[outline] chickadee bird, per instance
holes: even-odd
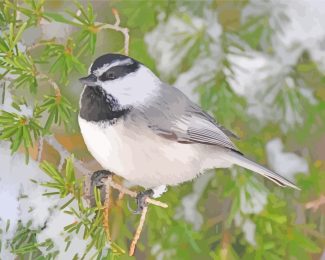
[[[78,119],[82,135],[89,151],[104,169],[114,173],[137,185],[149,189],[165,185],[176,185],[193,179],[208,169],[221,168],[227,168],[233,165],[238,165],[262,175],[280,186],[287,186],[298,189],[293,183],[276,173],[246,158],[232,142],[229,138],[235,136],[232,132],[218,124],[212,117],[191,101],[179,90],[164,83],[149,69],[141,63],[127,56],[116,54],[106,54],[96,59],[90,67],[88,76],[80,79],[84,87],[80,100],[80,111]]]

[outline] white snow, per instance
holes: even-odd
[[[19,114],[23,116],[27,116],[25,117],[29,118],[33,117],[33,109],[32,109],[29,107],[25,105],[21,105],[20,108]]]
[[[161,21],[155,29],[151,32],[146,34],[145,41],[147,44],[149,53],[155,58],[157,67],[160,73],[163,78],[169,78],[172,76],[176,76],[179,71],[181,63],[190,49],[195,44],[195,36],[199,31],[203,29],[204,24],[204,20],[198,17],[194,17],[188,20],[183,19],[179,16],[173,15],[165,22]]]
[[[46,224],[46,228],[39,234],[37,235],[37,239],[40,243],[46,240],[46,239],[50,239],[54,242],[55,246],[51,251],[59,250],[58,259],[73,259],[74,255],[78,254],[78,257],[81,258],[86,248],[87,244],[89,244],[91,240],[84,240],[82,236],[83,232],[82,228],[77,235],[73,233],[70,237],[71,243],[67,251],[65,251],[66,245],[65,239],[68,233],[64,232],[64,227],[75,222],[77,219],[74,217],[61,211],[57,209],[50,216]],[[70,204],[68,208],[73,207],[77,209],[79,207],[75,201]],[[93,248],[89,253],[88,257],[96,252]],[[44,251],[45,254],[49,252]]]
[[[8,142],[0,142],[1,167],[0,178],[0,196],[1,200],[0,215],[0,225],[3,230],[8,219],[10,222],[10,228],[9,232],[5,232],[2,241],[9,239],[13,236],[16,229],[17,221],[21,219],[24,225],[30,220],[32,220],[32,228],[38,228],[44,225],[44,221],[50,215],[50,208],[54,206],[57,202],[56,200],[44,197],[41,194],[45,192],[44,188],[32,182],[31,179],[39,181],[47,181],[47,176],[39,169],[38,164],[32,161],[26,166],[24,156],[20,154],[11,155]],[[9,251],[4,248],[1,252],[3,259],[11,259],[13,257]],[[27,194],[28,198],[20,197]]]
[[[272,36],[272,44],[277,57],[287,64],[295,64],[297,60],[304,50],[308,51],[314,61],[318,64],[320,69],[324,72],[325,70],[325,18],[324,14],[325,6],[325,1],[315,0],[306,0],[294,1],[296,0],[278,1],[274,0],[266,1],[252,0],[244,10],[242,16],[244,22],[249,16],[266,15],[270,16],[270,25],[273,31]]]
[[[273,31],[271,35],[271,40],[274,51],[273,56],[267,56],[263,53],[253,53],[253,60],[241,59],[237,58],[235,62],[248,70],[246,75],[237,75],[237,83],[245,86],[247,91],[255,93],[257,88],[263,88],[269,80],[272,86],[272,79],[279,82],[281,86],[274,86],[274,90],[284,86],[281,81],[294,88],[294,82],[288,84],[291,78],[287,75],[290,73],[290,66],[294,65],[303,52],[307,51],[311,57],[319,66],[319,70],[325,71],[325,18],[324,14],[325,6],[325,1],[313,0],[303,0],[297,1],[291,0],[279,2],[275,0],[265,1],[252,0],[243,11],[242,16],[244,22],[250,17],[261,15],[269,16],[270,25]],[[284,119],[290,124],[297,122],[302,124],[302,118],[287,107],[287,112]],[[270,104],[266,104],[250,108],[253,113],[260,113],[260,115],[266,115],[266,120],[271,116],[265,108]],[[310,89],[300,87],[299,91],[308,99],[310,103],[315,104],[316,101]],[[261,66],[254,67],[254,61],[260,60]],[[256,96],[254,101],[259,102],[259,100]],[[271,108],[272,114],[277,114]],[[273,102],[272,97],[269,102]]]
[[[247,241],[248,242],[252,245],[255,246],[256,244],[255,236],[256,224],[248,218],[244,218],[240,213],[237,213],[234,218],[235,225],[242,228],[244,234]]]
[[[284,147],[282,142],[278,137],[268,142],[266,146],[267,155],[268,161],[274,171],[292,180],[294,179],[294,175],[298,173],[308,173],[309,168],[306,160],[296,154],[288,152],[283,151]]]
[[[147,44],[149,53],[155,58],[157,67],[162,78],[166,80],[176,77],[174,85],[180,89],[189,97],[196,102],[198,101],[198,94],[193,92],[196,87],[212,80],[214,73],[220,65],[221,53],[220,41],[219,40],[222,30],[217,18],[216,12],[206,11],[204,18],[193,16],[189,19],[184,18],[180,15],[173,15],[165,22],[160,22],[156,28],[145,36],[145,40]],[[201,46],[199,56],[194,62],[192,67],[188,70],[184,72],[180,72],[180,66],[195,43],[199,34],[203,34],[204,39],[210,39],[207,50]]]
[[[215,173],[214,172],[210,172],[203,175],[198,178],[194,181],[193,188],[193,192],[185,196],[181,199],[181,203],[180,207],[177,208],[175,216],[176,219],[184,218],[186,222],[192,223],[195,230],[199,230],[203,223],[203,219],[202,214],[198,211],[197,206],[198,203],[205,189],[209,182],[213,177]]]
[[[154,193],[152,197],[154,198],[158,198],[162,196],[166,191],[167,193],[167,187],[166,185],[163,185],[159,186],[153,189]]]
[[[251,244],[255,246],[256,245],[255,234],[256,224],[252,221],[248,219],[246,219],[243,224],[242,227],[243,230],[247,241]]]
[[[51,40],[55,38],[57,43],[65,44],[66,40],[69,36],[75,29],[73,26],[66,24],[53,21],[49,22],[47,20],[43,19],[42,19],[40,23],[41,37],[42,40]]]
[[[213,57],[204,57],[198,59],[195,63],[189,70],[185,72],[180,74],[174,84],[174,86],[181,90],[188,97],[194,102],[199,103],[199,97],[198,93],[193,92],[197,87],[201,85],[206,84],[214,78],[214,73],[217,69],[219,65],[217,58],[213,59]]]
[[[16,111],[11,105],[13,101],[10,92],[8,92],[8,88],[6,86],[5,91],[5,96],[3,105],[0,101],[0,110],[4,110],[8,112],[16,112]],[[1,96],[2,98],[3,92],[3,88],[1,87],[0,90]],[[0,85],[0,87],[1,86],[3,85]]]
[[[250,50],[244,52],[238,51],[237,54],[228,54],[227,57],[232,65],[232,73],[224,69],[225,74],[229,76],[228,80],[233,90],[239,95],[246,98],[248,106],[248,114],[258,119],[261,125],[270,121],[279,123],[283,132],[287,132],[288,129],[303,124],[303,117],[298,107],[293,107],[291,102],[288,98],[289,91],[295,91],[303,96],[305,100],[311,104],[317,103],[312,90],[306,87],[302,81],[297,82],[290,76],[291,68],[285,64],[278,58],[267,54]],[[278,100],[278,95],[283,97],[282,107],[274,101]],[[295,101],[301,104],[301,99]]]
[[[263,211],[264,207],[266,206],[267,202],[268,191],[262,186],[258,183],[259,181],[254,177],[256,176],[251,176],[247,182],[240,187],[240,199],[239,206],[240,204],[240,209],[236,214],[234,218],[235,225],[241,228],[244,234],[246,239],[250,244],[254,246],[256,245],[255,234],[256,225],[249,217],[250,214],[258,214]],[[232,172],[235,176],[242,173],[238,172],[238,168],[233,168]]]
[[[38,198],[43,191],[44,193],[44,188],[32,182],[31,179],[39,181],[44,181],[48,180],[47,176],[39,169],[38,164],[32,161],[27,166],[25,163],[25,157],[21,154],[16,154],[11,156],[8,143],[4,142],[0,142],[1,165],[0,186],[1,184],[0,195],[1,196],[6,198],[5,203],[0,209],[0,218],[4,220],[9,219],[15,223],[16,220],[23,219],[27,222],[32,216],[27,209],[32,208],[37,204],[32,201]],[[51,199],[47,200],[45,196],[41,206],[48,209],[53,204]],[[22,198],[18,197],[22,195],[28,195],[30,199]],[[36,226],[44,223],[35,223]],[[13,209],[13,208],[17,209],[9,211],[6,209]],[[14,205],[19,205],[16,207],[12,206]]]
[[[34,117],[33,116],[33,109],[30,107],[24,104],[19,106],[20,110],[21,111],[19,111],[12,106],[13,101],[12,96],[7,87],[6,87],[4,103],[2,104],[0,101],[0,110],[3,110],[7,112],[13,112],[20,115],[25,116],[28,118]],[[0,89],[0,94],[2,97],[2,93],[3,89],[1,87]]]
[[[6,226],[7,220],[10,220],[10,229],[2,235],[0,239],[3,244],[0,254],[0,259],[15,259],[15,256],[11,254],[9,249],[4,246],[6,240],[10,240],[15,234],[18,220],[25,226],[31,220],[31,228],[34,229],[44,228],[37,236],[37,240],[41,243],[48,239],[52,239],[54,243],[54,247],[51,251],[59,250],[59,259],[72,259],[74,254],[78,253],[80,258],[83,253],[86,246],[90,241],[82,239],[82,234],[74,235],[71,238],[71,245],[67,252],[64,251],[66,244],[64,240],[67,235],[63,229],[65,226],[74,222],[75,218],[59,210],[59,207],[65,203],[67,199],[64,200],[58,197],[48,197],[41,195],[49,190],[44,187],[39,185],[31,181],[31,179],[41,182],[45,182],[49,180],[47,176],[39,167],[38,163],[31,160],[26,166],[24,155],[17,153],[11,156],[8,142],[0,142],[1,167],[0,178],[0,199],[1,203],[0,212],[0,229],[4,230]],[[77,208],[76,202],[70,206]],[[96,253],[93,249],[90,254]]]
[[[162,246],[160,244],[156,244],[151,247],[151,254],[154,255],[155,255],[155,259],[160,260],[168,259],[172,259],[176,252],[176,248],[162,249]]]
[[[242,187],[241,186],[240,197],[240,208],[242,213],[247,214],[257,214],[261,212],[264,208],[267,203],[267,192],[264,190],[255,188],[261,186],[256,183],[258,179],[252,178],[249,183]]]

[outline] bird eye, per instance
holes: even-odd
[[[106,72],[106,77],[108,80],[112,80],[116,78],[114,73],[112,72]]]
[[[102,81],[113,80],[117,78],[117,77],[113,71],[108,71],[104,73],[98,78]]]

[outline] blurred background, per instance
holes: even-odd
[[[195,181],[171,188],[160,198],[170,206],[167,210],[151,205],[135,256],[139,259],[325,259],[325,42],[325,2],[321,0],[278,1],[116,1],[3,1],[0,5],[0,111],[0,213],[0,259],[54,259],[128,258],[126,252],[140,217],[131,214],[127,207],[127,199],[112,209],[110,226],[112,239],[116,245],[115,249],[105,243],[101,246],[79,232],[69,232],[68,225],[77,221],[77,215],[65,213],[62,207],[70,198],[62,195],[42,196],[50,189],[39,184],[50,179],[39,167],[40,162],[49,161],[60,173],[66,166],[65,159],[73,154],[76,173],[80,179],[100,167],[89,154],[84,144],[77,124],[78,102],[82,88],[77,79],[87,74],[87,69],[96,57],[107,52],[126,53],[125,45],[129,55],[148,66],[164,81],[180,89],[212,115],[223,125],[238,135],[241,140],[234,140],[239,149],[250,158],[265,165],[296,183],[302,190],[283,189],[249,171],[239,168],[217,170],[201,176]],[[125,43],[125,35],[116,29],[102,29],[99,25],[110,24],[115,25],[117,16],[120,20],[119,28],[128,28],[129,41]],[[78,209],[78,203],[74,201],[69,207]]]

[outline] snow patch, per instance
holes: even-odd
[[[160,186],[159,186],[153,189],[154,192],[153,197],[154,198],[158,198],[162,196],[162,194],[166,192],[167,191],[167,187],[166,185],[162,185]]]
[[[269,17],[269,21],[272,31],[271,39],[275,54],[282,62],[288,65],[295,64],[303,51],[308,51],[314,61],[318,64],[320,69],[325,73],[325,18],[324,14],[325,6],[325,1],[307,0],[293,1],[295,0],[281,1],[274,0],[266,1],[252,0],[244,9],[242,15],[243,21],[247,20],[251,15],[255,17],[260,15]]]
[[[39,164],[31,160],[26,166],[24,155],[17,153],[12,156],[7,142],[0,142],[1,165],[0,180],[0,199],[1,203],[0,212],[0,227],[4,232],[8,220],[10,220],[10,226],[8,231],[3,233],[0,239],[2,243],[1,255],[1,259],[15,259],[15,256],[10,253],[10,248],[6,248],[6,241],[10,240],[14,237],[17,227],[18,221],[21,221],[22,225],[26,225],[31,222],[30,228],[36,230],[43,229],[36,235],[37,241],[41,243],[50,238],[54,243],[54,247],[51,251],[59,251],[58,259],[72,259],[75,254],[79,254],[84,251],[90,240],[83,240],[81,232],[77,235],[71,236],[71,242],[68,252],[65,251],[66,244],[65,239],[68,235],[64,231],[63,227],[76,221],[74,217],[59,210],[59,208],[66,202],[59,197],[52,197],[43,196],[43,193],[48,192],[47,188],[31,181],[44,182],[50,181],[49,177],[39,168]],[[72,202],[71,207],[78,208],[77,202]],[[89,254],[95,254],[94,250]],[[44,251],[48,255],[49,251]]]
[[[268,161],[274,171],[287,178],[293,180],[295,174],[300,173],[308,173],[309,169],[307,161],[303,158],[293,153],[285,152],[283,151],[284,149],[282,141],[278,137],[268,142],[266,146],[267,155]]]
[[[247,100],[248,106],[247,110],[248,114],[258,119],[261,123],[272,122],[279,122],[281,129],[285,132],[289,129],[297,125],[301,125],[304,120],[303,116],[297,107],[293,107],[292,102],[289,98],[289,92],[294,91],[298,93],[308,102],[315,105],[318,101],[315,99],[313,91],[308,88],[300,81],[294,81],[292,77],[288,76],[291,71],[291,67],[284,64],[279,58],[251,50],[247,50],[244,52],[240,51],[235,54],[228,54],[227,57],[232,65],[232,72],[225,69],[224,71],[232,88],[238,95],[243,96]],[[279,96],[283,97],[281,104],[275,103]],[[301,103],[300,98],[293,101]]]
[[[156,61],[157,68],[162,78],[166,80],[176,77],[175,86],[181,90],[196,103],[198,100],[198,94],[192,92],[195,88],[212,80],[217,69],[220,65],[221,56],[220,36],[223,30],[218,22],[217,13],[206,10],[203,18],[194,16],[189,19],[185,19],[189,17],[172,16],[165,22],[160,22],[156,28],[145,36],[145,40],[150,54]],[[185,72],[181,73],[181,65],[183,61],[187,56],[192,48],[200,38],[197,37],[203,37],[207,41],[207,46],[200,46],[199,55],[197,59],[193,62],[193,66]]]
[[[37,239],[39,243],[46,241],[47,239],[51,239],[54,243],[55,247],[51,251],[59,250],[58,259],[73,259],[75,255],[78,255],[78,258],[81,258],[86,248],[87,244],[89,244],[91,240],[84,240],[82,236],[83,230],[80,230],[79,234],[74,234],[69,237],[71,243],[67,251],[65,251],[66,245],[65,239],[68,233],[64,232],[64,227],[75,222],[76,221],[75,217],[65,213],[57,209],[51,215],[46,224],[46,227],[37,235]],[[78,208],[77,202],[73,201],[68,207]],[[96,252],[93,247],[92,250],[88,253],[88,257]],[[42,253],[49,253],[47,250]]]
[[[267,190],[263,189],[260,184],[258,180],[253,176],[249,179],[250,180],[244,184],[246,185],[242,185],[240,191],[240,209],[243,214],[259,214],[264,208],[267,203],[267,198],[268,194]]]
[[[41,196],[47,189],[32,182],[31,179],[41,182],[45,182],[49,179],[40,169],[37,163],[32,161],[26,166],[24,156],[18,153],[11,157],[9,143],[5,142],[0,142],[1,165],[0,180],[0,198],[1,202],[0,213],[0,227],[3,231],[8,220],[10,220],[10,226],[8,232],[3,232],[1,239],[2,242],[5,246],[5,241],[12,239],[16,231],[18,220],[21,220],[23,225],[31,220],[32,224],[31,228],[37,228],[42,227],[50,214],[50,209],[58,202],[54,199]],[[1,252],[1,257],[4,259],[12,259],[15,257],[10,253],[10,249],[3,246]]]
[[[33,109],[32,109],[29,107],[25,105],[22,105],[18,108],[20,108],[19,114],[28,118],[32,118],[33,116]]]
[[[173,15],[165,22],[160,22],[156,28],[145,36],[145,41],[147,44],[149,53],[155,58],[157,67],[162,77],[167,78],[172,76],[176,76],[179,71],[181,62],[182,62],[188,52],[195,43],[195,36],[199,31],[203,29],[204,24],[204,20],[195,16],[190,20],[186,20],[179,17],[180,16]]]
[[[57,42],[61,44],[65,44],[66,40],[73,31],[76,30],[73,26],[66,24],[53,21],[50,22],[44,19],[42,19],[40,23],[41,34],[42,36],[42,40],[50,40],[55,39],[56,41]]]
[[[247,241],[249,243],[254,246],[256,246],[255,233],[256,228],[256,224],[254,222],[247,218],[244,219],[240,214],[241,213],[237,213],[234,218],[235,225],[238,227],[241,227]]]
[[[178,209],[177,207],[175,217],[177,219],[184,218],[187,222],[192,223],[195,230],[199,230],[203,223],[203,219],[202,215],[197,209],[197,205],[205,189],[209,182],[213,177],[215,173],[211,172],[212,173],[206,173],[203,175],[199,177],[201,178],[196,179],[193,185],[193,192],[183,197],[181,201],[181,205]]]

